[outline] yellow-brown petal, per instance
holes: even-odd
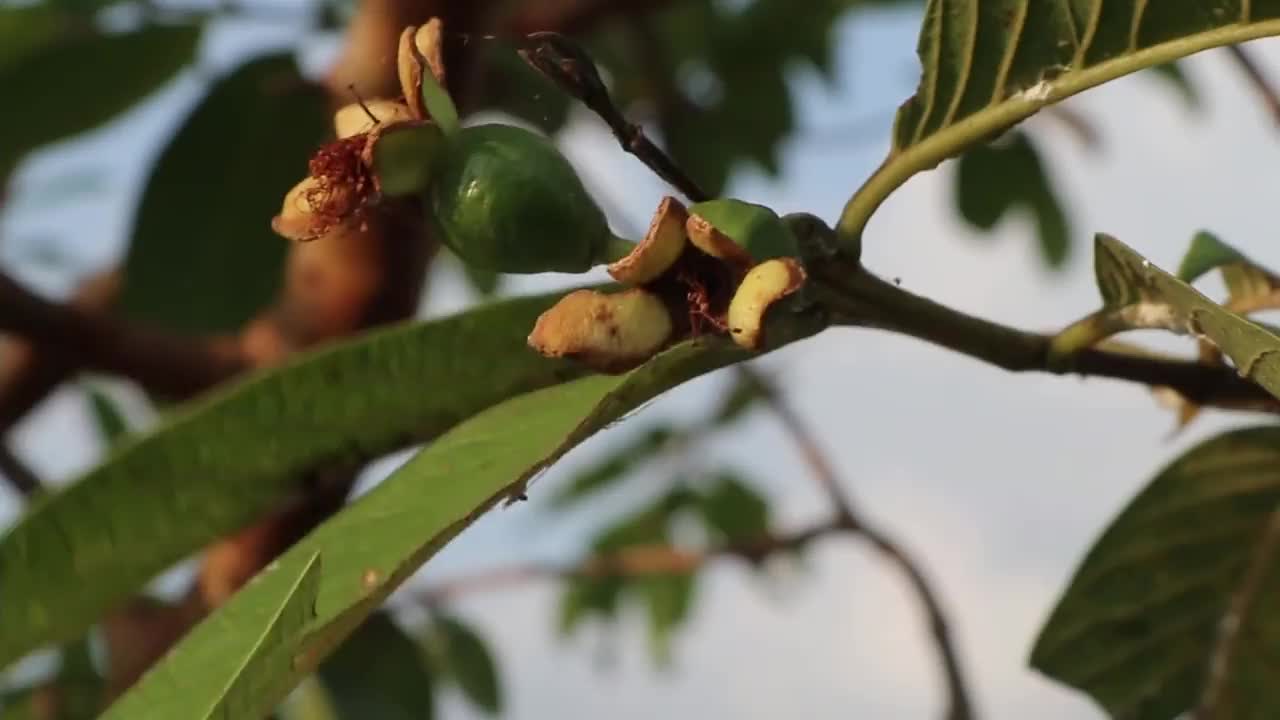
[[[319,238],[339,223],[334,217],[323,212],[323,207],[333,203],[342,204],[342,200],[334,197],[337,193],[350,193],[344,188],[327,186],[314,176],[309,176],[293,187],[285,196],[280,213],[272,219],[272,228],[278,234],[288,239],[298,241],[310,241]]]
[[[670,313],[660,299],[645,290],[634,288],[619,293],[606,295],[592,290],[579,290],[566,295],[553,307],[541,315],[528,339],[529,345],[544,356],[572,358],[602,372],[621,372],[640,365],[664,347],[674,333]]]
[[[771,306],[790,295],[803,286],[807,276],[799,261],[793,258],[776,258],[757,265],[747,273],[730,303],[727,319],[731,336],[737,345],[750,350],[761,349],[765,341],[763,328],[766,315]]]
[[[406,27],[400,37],[397,61],[399,77],[405,100],[413,114],[413,119],[428,119],[428,115],[421,96],[421,76],[422,68],[419,57],[424,60],[437,81],[443,88],[447,85],[442,52],[442,23],[439,18],[433,18],[424,25]]]
[[[688,243],[685,226],[689,216],[684,206],[674,198],[668,196],[663,198],[652,220],[645,237],[627,256],[609,265],[607,269],[612,277],[623,284],[637,286],[650,282],[660,276],[673,265],[684,251]]]

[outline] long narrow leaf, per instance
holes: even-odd
[[[35,506],[0,541],[0,580],[4,588],[0,619],[0,668],[44,644],[73,639],[98,617],[158,573],[214,539],[238,529],[284,498],[307,472],[319,467],[352,466],[435,435],[481,410],[514,395],[579,377],[583,371],[571,364],[543,359],[524,345],[535,318],[558,298],[558,294],[502,302],[443,320],[388,329],[300,357],[288,365],[255,376],[182,411],[153,433],[124,442],[107,460],[64,491]]]
[[[277,561],[283,568],[296,566],[318,551],[324,557],[315,626],[306,643],[297,647],[293,678],[295,683],[320,662],[394,590],[438,550],[490,507],[521,490],[529,479],[581,442],[657,395],[696,376],[744,358],[742,352],[726,342],[692,342],[675,347],[627,375],[590,377],[516,397],[477,415],[445,434],[369,493],[314,531]],[[234,653],[219,650],[234,643],[230,630],[246,624],[266,591],[250,584],[189,634],[158,667],[109,711],[105,720],[142,717],[160,702],[175,702],[185,690],[177,679],[205,673],[219,674],[236,659]]]

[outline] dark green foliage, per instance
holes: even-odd
[[[1004,138],[994,143],[973,148],[959,158],[956,185],[956,203],[961,216],[981,230],[991,230],[1009,211],[1020,208],[1030,212],[1035,220],[1041,255],[1049,267],[1062,268],[1070,249],[1070,225],[1056,194],[1039,153],[1027,133],[1013,130]]]
[[[417,644],[385,611],[372,614],[320,667],[318,673],[340,720],[430,720],[434,715],[434,680]]]
[[[308,158],[330,132],[324,92],[302,79],[291,56],[282,54],[254,59],[216,82],[202,103],[194,109],[161,155],[152,171],[135,218],[132,240],[124,268],[127,280],[119,303],[122,311],[134,318],[186,333],[229,332],[237,329],[274,299],[282,280],[287,242],[271,231],[270,220],[280,209],[283,195],[306,174]]]
[[[1091,548],[1040,634],[1030,659],[1033,666],[1051,677],[1087,692],[1114,717],[1169,720],[1194,707],[1202,690],[1210,654],[1229,602],[1240,587],[1257,543],[1280,504],[1280,427],[1266,426],[1234,431],[1201,443],[1164,468],[1120,514]],[[1224,718],[1274,718],[1280,710],[1272,679],[1280,629],[1273,609],[1280,596],[1280,572],[1266,571],[1251,612],[1241,619],[1240,646],[1234,659]]]
[[[59,32],[60,22],[49,13],[34,9],[0,9],[0,83],[9,109],[0,114],[0,179],[4,178],[27,153],[42,146],[100,126],[152,94],[192,60],[200,33],[199,28],[190,26],[149,26],[129,33],[109,34]],[[12,37],[17,48],[5,47]]]

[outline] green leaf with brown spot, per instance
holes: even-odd
[[[287,572],[318,552],[324,559],[316,605],[317,617],[305,642],[294,647],[293,684],[303,678],[420,566],[476,518],[505,499],[521,493],[533,477],[584,440],[627,415],[657,395],[692,378],[745,358],[747,354],[724,340],[702,340],[678,345],[625,375],[589,377],[515,397],[478,414],[444,434],[365,495],[328,520],[278,559],[276,566]],[[142,698],[181,698],[188,678],[226,673],[236,654],[221,649],[235,644],[236,629],[253,625],[253,617],[267,593],[252,582],[190,632],[171,654],[117,703],[109,717],[129,717],[149,706]],[[280,699],[284,691],[262,699],[262,708]]]

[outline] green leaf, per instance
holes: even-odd
[[[0,73],[4,73],[10,66],[17,64],[41,48],[50,44],[67,31],[68,23],[65,16],[46,4],[0,7]]]
[[[767,500],[737,476],[729,472],[725,472],[717,477],[713,485],[701,495],[698,507],[709,528],[713,529],[723,542],[731,542],[763,536],[769,530],[769,509]]]
[[[17,55],[17,59],[0,64],[0,84],[11,110],[0,114],[0,176],[6,176],[24,155],[42,145],[90,130],[117,116],[159,88],[192,60],[200,32],[195,26],[150,26],[134,32],[108,35],[96,34],[67,35],[54,42],[44,42]],[[36,35],[52,32],[47,20],[14,19],[6,14],[8,23],[34,23]]]
[[[324,91],[301,78],[291,54],[277,54],[249,61],[221,79],[188,118],[161,155],[150,176],[135,217],[131,244],[124,264],[125,283],[118,307],[132,318],[191,334],[235,331],[273,300],[280,286],[288,243],[272,232],[269,220],[278,212],[285,193],[306,174],[308,158],[329,131]]]
[[[1201,98],[1195,86],[1183,71],[1181,64],[1173,61],[1152,66],[1150,72],[1170,85],[1177,91],[1188,108],[1197,109],[1201,104]]]
[[[672,634],[687,618],[693,599],[696,586],[696,574],[684,574],[651,576],[638,581],[638,588],[647,605],[649,624],[650,647],[655,663],[659,665],[668,665],[671,659],[670,642]]]
[[[129,430],[128,423],[112,398],[101,389],[92,385],[86,385],[83,390],[89,402],[91,412],[101,439],[105,447],[112,447],[127,435]]]
[[[440,84],[433,73],[423,63],[423,70],[420,74],[421,80],[420,94],[428,116],[446,135],[456,134],[460,127],[460,123],[457,109],[447,89]]]
[[[1143,0],[1072,0],[928,0],[918,48],[923,70],[918,92],[899,109],[895,122],[893,146],[887,159],[846,205],[837,229],[846,243],[856,243],[873,211],[907,179],[1020,122],[1047,105],[1129,73],[1166,63],[1207,49],[1280,33],[1280,3],[1231,0],[1201,0],[1177,2],[1147,2]]]
[[[442,658],[446,664],[448,673],[472,704],[491,714],[497,714],[501,711],[502,699],[496,664],[486,644],[473,629],[455,618],[444,616],[438,616],[433,619],[432,630],[440,645]]]
[[[384,612],[374,612],[358,629],[354,631],[320,667],[318,672],[339,718],[343,720],[363,720],[370,717],[379,720],[429,720],[434,714],[433,679],[417,644]]]
[[[749,374],[739,374],[715,411],[711,421],[717,426],[725,426],[731,424],[741,418],[754,409],[759,401],[767,397],[767,390]]]
[[[462,271],[468,283],[474,291],[482,297],[491,297],[496,294],[502,283],[502,275],[492,270],[461,262]]]
[[[75,638],[104,612],[167,567],[210,542],[240,528],[288,496],[303,476],[318,467],[354,467],[388,452],[429,439],[480,410],[519,393],[582,376],[583,370],[569,363],[541,358],[526,347],[524,340],[538,315],[559,300],[560,293],[507,301],[437,321],[391,327],[297,357],[285,365],[259,373],[176,412],[154,432],[127,440],[100,465],[64,490],[39,501],[0,541],[0,577],[4,578],[4,612],[0,614],[0,668],[43,644]]]
[[[599,576],[584,576],[569,580],[561,599],[559,626],[561,635],[568,635],[591,614],[613,620],[623,597],[637,600],[648,610],[650,645],[656,664],[669,662],[669,637],[671,632],[685,617],[693,588],[690,579],[682,575],[662,575],[635,579],[607,574]],[[705,499],[682,486],[677,486],[648,505],[618,520],[601,531],[592,543],[592,549],[597,556],[607,556],[638,547],[666,546],[670,544],[672,524],[677,515],[690,508],[697,509]]]
[[[644,53],[636,58],[634,35],[620,29],[621,58],[608,64],[620,100],[625,104],[640,99],[665,111],[659,114],[661,135],[676,161],[714,197],[722,194],[730,174],[740,164],[749,163],[770,174],[777,174],[782,143],[795,129],[795,114],[788,81],[797,65],[809,66],[830,76],[837,20],[855,4],[845,0],[808,0],[799,12],[795,0],[756,0],[736,8],[709,2],[678,3],[651,16],[654,40],[645,42]]]
[[[1215,235],[1206,231],[1200,231],[1193,238],[1192,243],[1179,268],[1178,277],[1185,282],[1192,282],[1215,269],[1220,269],[1227,288],[1229,301],[1239,302],[1270,295],[1280,288],[1280,278],[1257,264],[1233,247],[1223,242]]]
[[[1024,208],[1035,217],[1042,258],[1051,268],[1061,268],[1068,256],[1070,233],[1069,222],[1048,177],[1038,152],[1028,135],[1014,130],[997,142],[972,148],[959,158],[956,182],[956,203],[962,217],[978,229],[991,230],[1008,211],[1018,207]]]
[[[1260,538],[1280,501],[1280,429],[1273,425],[1233,431],[1199,444],[1163,469],[1117,517],[1089,551],[1037,639],[1029,662],[1046,675],[1090,694],[1112,717],[1166,719],[1190,710],[1202,691],[1208,660],[1229,602],[1237,591]],[[1280,619],[1272,610],[1280,599],[1280,572],[1267,573],[1240,631],[1221,718],[1268,718],[1280,715],[1280,697],[1272,690]]]
[[[748,252],[756,262],[782,257],[797,257],[800,253],[795,236],[773,210],[762,205],[729,198],[721,198],[698,203],[688,208],[689,214],[700,216]]]
[[[277,701],[297,682],[290,677],[295,660],[294,650],[315,618],[317,595],[323,571],[319,554],[298,555],[298,562],[270,565],[252,581],[253,601],[243,608],[233,632],[220,627],[221,641],[218,646],[182,646],[182,659],[195,672],[180,674],[170,673],[171,663],[162,661],[103,715],[100,720],[130,720],[143,717],[170,718],[187,717],[205,720],[261,717],[273,710]]]
[[[575,578],[566,583],[560,600],[557,627],[561,637],[567,637],[585,620],[593,615],[612,620],[616,615],[625,587],[624,581],[618,577],[604,577],[602,578]]]
[[[433,124],[407,125],[387,129],[380,133],[373,147],[373,163],[380,185],[380,191],[386,195],[396,197],[416,194],[426,188],[429,182],[434,159],[444,146],[444,137],[439,127]]]
[[[620,480],[654,455],[675,436],[674,428],[666,425],[657,425],[636,434],[599,462],[582,470],[570,478],[567,484],[553,496],[553,505],[563,508],[580,501]]]
[[[677,486],[650,504],[620,519],[600,532],[591,547],[599,554],[608,554],[636,546],[656,545],[665,544],[669,541],[671,524],[676,514],[696,503],[697,496],[682,486]]]
[[[451,429],[368,493],[331,518],[277,560],[280,568],[296,567],[309,554],[321,552],[325,563],[316,605],[318,617],[305,645],[295,647],[294,682],[302,678],[395,589],[447,542],[502,499],[521,495],[528,480],[576,445],[659,394],[687,380],[744,358],[746,354],[725,341],[701,340],[678,345],[624,376],[593,376],[516,397],[484,411]],[[226,660],[221,649],[260,602],[264,592],[253,582],[192,630],[167,658],[119,702],[126,707],[141,707],[133,697],[151,694],[181,696],[183,690],[160,679],[220,673]]]
[[[1235,248],[1223,242],[1215,235],[1207,231],[1200,231],[1193,237],[1192,242],[1179,267],[1177,274],[1178,279],[1188,283],[1193,282],[1212,271],[1226,265],[1241,263],[1252,264],[1250,260]]]
[[[1095,242],[1095,272],[1105,308],[1090,321],[1106,328],[1104,336],[1131,329],[1152,328],[1184,333],[1212,341],[1233,363],[1242,376],[1252,379],[1272,394],[1280,396],[1280,336],[1257,324],[1214,303],[1191,286],[1162,270],[1116,239],[1099,233]]]

